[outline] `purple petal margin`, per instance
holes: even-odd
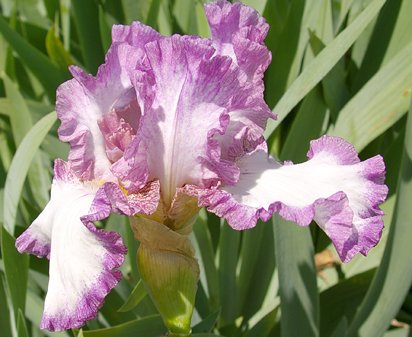
[[[89,320],[96,318],[98,310],[103,306],[104,299],[107,295],[117,284],[121,280],[122,276],[121,271],[111,269],[119,267],[123,262],[127,250],[119,240],[115,236],[105,235],[107,240],[112,241],[113,251],[105,256],[103,263],[105,269],[97,280],[83,296],[74,313],[72,312],[63,312],[61,315],[51,316],[44,314],[40,325],[41,329],[46,329],[50,331],[59,331],[81,327]],[[106,242],[106,245],[111,243]]]
[[[21,234],[16,240],[15,245],[19,253],[26,253],[34,255],[38,257],[46,257],[48,260],[50,256],[50,243],[44,243],[30,231],[27,230]]]
[[[361,163],[353,146],[340,138],[324,136],[317,140],[311,142],[311,146],[308,154],[309,159],[324,152],[334,157],[340,165],[348,165],[357,164],[362,166],[359,173],[367,187],[368,194],[363,201],[363,211],[355,217],[353,211],[350,207],[348,198],[344,192],[339,191],[327,198],[319,198],[306,207],[300,208],[288,206],[280,201],[275,201],[267,208],[256,208],[241,204],[229,193],[219,188],[199,191],[199,206],[207,206],[208,211],[225,218],[234,229],[242,230],[254,227],[259,219],[267,222],[275,212],[287,220],[295,222],[303,226],[308,226],[314,219],[330,238],[335,246],[340,257],[343,262],[349,262],[358,252],[364,255],[379,242],[383,228],[383,212],[379,207],[386,198],[388,190],[384,184],[385,172],[385,165],[381,156],[376,156]]]
[[[102,265],[103,267],[101,274],[94,284],[82,295],[82,299],[78,304],[74,313],[62,311],[61,315],[51,316],[44,313],[40,327],[52,331],[58,331],[76,328],[80,328],[89,320],[96,318],[98,311],[104,304],[104,299],[111,290],[115,287],[122,277],[122,273],[115,269],[121,266],[124,261],[127,250],[126,246],[123,244],[121,236],[115,232],[106,231],[102,229],[98,229],[93,225],[92,221],[100,220],[107,217],[106,213],[102,212],[81,217],[84,224],[98,239],[107,252],[104,257]]]

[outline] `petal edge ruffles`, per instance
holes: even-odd
[[[227,219],[230,225],[236,229],[252,228],[260,218],[266,222],[275,211],[286,219],[307,226],[314,219],[333,242],[342,261],[347,262],[358,252],[366,255],[370,249],[378,243],[383,227],[383,213],[378,206],[385,200],[388,190],[384,184],[385,168],[382,157],[376,156],[361,163],[352,146],[341,138],[325,136],[312,142],[308,154],[309,160],[305,163],[294,165],[288,162],[283,165],[268,157],[265,151],[259,150],[239,160],[240,176],[238,183],[233,186],[222,186],[218,189],[201,192],[199,200],[201,206],[208,206],[208,210]]]

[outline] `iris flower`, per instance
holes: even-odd
[[[281,162],[269,156],[263,135],[267,119],[276,117],[265,103],[263,76],[271,60],[271,54],[263,42],[269,28],[264,19],[254,10],[239,3],[234,4],[221,0],[205,6],[212,37],[208,39],[192,36],[162,36],[153,29],[138,22],[129,26],[115,25],[112,30],[112,44],[95,77],[74,66],[69,67],[74,78],[58,87],[56,109],[61,124],[58,137],[71,146],[68,161],[56,160],[50,201],[32,225],[17,239],[17,250],[50,259],[50,276],[41,328],[59,330],[79,327],[95,317],[107,294],[118,282],[123,275],[116,269],[122,264],[126,250],[119,234],[94,227],[94,222],[106,218],[113,212],[131,217],[134,230],[143,250],[139,256],[142,276],[168,327],[174,325],[168,321],[168,305],[163,293],[157,297],[155,269],[163,263],[164,268],[170,267],[170,273],[178,273],[176,265],[191,269],[190,285],[186,300],[192,304],[198,276],[198,267],[187,237],[198,211],[202,207],[224,219],[233,229],[242,230],[254,227],[259,218],[266,221],[275,213],[302,226],[307,226],[314,220],[332,241],[342,261],[348,261],[357,253],[365,254],[378,243],[383,227],[382,212],[379,207],[386,197],[387,188],[384,184],[385,166],[380,155],[361,162],[352,145],[340,138],[325,136],[311,142],[307,161],[302,163]],[[187,333],[187,323],[176,323]],[[168,251],[175,253],[174,257],[163,255]]]

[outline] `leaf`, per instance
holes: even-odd
[[[72,0],[71,3],[73,10],[73,15],[77,30],[85,66],[89,72],[95,73],[104,60],[104,52],[102,47],[99,24],[98,7],[95,1]]]
[[[411,328],[409,327],[405,328],[394,329],[389,331],[384,334],[383,337],[410,337],[411,335]]]
[[[270,31],[268,38],[268,46],[276,57],[269,67],[265,75],[265,98],[269,106],[272,107],[277,103],[279,99],[299,73],[301,66],[305,48],[308,40],[308,35],[307,30],[314,25],[322,2],[315,0],[307,1],[291,1],[290,6],[284,26],[275,41],[272,37]],[[266,13],[270,15],[268,6]]]
[[[132,321],[112,327],[108,328],[89,331],[83,331],[84,337],[116,337],[120,336],[125,337],[134,337],[138,336],[151,337],[156,337],[160,335],[166,331],[161,318],[159,315],[155,315]]]
[[[408,257],[412,256],[412,246],[409,241],[412,236],[412,228],[410,220],[412,216],[412,210],[410,206],[410,201],[412,197],[412,182],[411,178],[412,166],[412,103],[407,120],[406,129],[405,142],[399,181],[398,182],[398,194],[394,214],[388,239],[380,266],[374,278],[366,296],[360,307],[356,316],[350,325],[346,336],[351,337],[355,336],[360,337],[378,336],[383,334],[398,311],[409,289],[412,282],[412,265]]]
[[[126,301],[118,310],[120,312],[126,312],[131,310],[136,307],[147,294],[142,281],[140,280],[139,280],[136,285],[129,297]]]
[[[225,325],[233,322],[237,317],[238,300],[237,296],[236,277],[236,273],[239,247],[241,232],[233,230],[225,221],[221,230],[219,245],[220,250],[219,257],[219,281],[220,289],[219,289],[221,308],[220,325]]]
[[[18,253],[15,247],[15,239],[8,233],[3,226],[1,229],[1,251],[4,264],[4,268],[6,279],[7,288],[13,305],[14,317],[17,324],[19,310],[25,311],[26,291],[28,276],[29,259],[28,255]]]
[[[385,0],[374,0],[354,21],[354,22],[338,35],[328,46],[323,49],[315,59],[308,64],[296,80],[292,84],[276,105],[272,111],[278,115],[277,121],[269,120],[267,126],[264,137],[268,138],[279,124],[288,114],[313,87],[320,82],[346,52],[366,27],[375,17],[385,2]]]
[[[196,9],[197,1],[180,0],[176,0],[173,9],[173,14],[176,21],[183,33],[188,34],[198,34],[197,17],[194,13],[196,14]]]
[[[18,10],[20,15],[25,18],[26,21],[34,25],[47,29],[48,25],[48,19],[45,12],[44,7],[37,1],[29,1],[18,1],[17,4]]]
[[[17,147],[20,144],[25,135],[30,129],[32,126],[32,117],[30,113],[24,100],[15,84],[11,80],[4,72],[1,77],[5,85],[6,93],[10,109],[9,114],[13,136],[13,137]]]
[[[327,108],[322,98],[320,87],[315,87],[304,99],[291,126],[280,155],[280,159],[285,160],[290,160],[298,162],[306,160],[307,145],[310,140],[318,138],[323,132],[325,118],[327,118]]]
[[[258,11],[258,12],[262,14],[268,1],[269,0],[243,0],[242,3],[251,7]]]
[[[56,31],[52,26],[48,31],[46,38],[46,46],[47,52],[50,58],[54,63],[58,67],[63,70],[66,70],[68,66],[74,63],[70,55],[64,48],[63,44],[60,39],[56,35]]]
[[[262,247],[261,244],[263,237],[265,228],[265,224],[259,222],[256,227],[247,231],[243,232],[241,248],[239,256],[240,261],[241,261],[238,279],[239,307],[238,311],[244,312],[243,308],[250,304],[246,301],[246,297],[248,293],[255,265],[257,264],[259,255],[259,248],[257,247]]]
[[[410,29],[412,22],[412,17],[410,14],[412,10],[412,2],[407,0],[402,0],[402,2],[393,31],[393,33],[383,60],[382,64],[385,64],[395,55],[406,45],[412,41],[412,36],[410,33]]]
[[[410,43],[412,39],[409,33],[412,22],[410,14],[412,7],[412,3],[407,0],[399,0],[395,1],[388,1],[382,10],[378,17],[372,33],[371,37],[368,41],[368,45],[361,63],[360,68],[354,81],[354,87],[356,91],[364,85],[370,77],[371,77],[378,71],[381,66],[385,64],[405,46]]]
[[[10,312],[7,300],[6,293],[6,286],[3,273],[0,272],[0,310],[2,314],[0,316],[0,331],[6,336],[12,336],[10,321]]]
[[[243,306],[238,305],[238,316],[243,317],[243,323],[247,322],[263,307],[267,295],[272,289],[273,276],[275,269],[275,258],[267,259],[268,256],[275,257],[273,227],[260,221],[255,228],[248,231],[243,232],[242,245],[241,254],[239,260],[241,260],[241,267],[238,273],[238,295],[239,301],[243,299]],[[274,302],[273,297],[269,300],[271,305],[270,309],[273,309]],[[265,307],[261,314],[265,315],[267,309]],[[252,253],[254,247],[256,254]],[[241,294],[243,290],[246,294]],[[245,290],[239,288],[242,286]],[[253,241],[254,237],[257,240]],[[257,238],[260,236],[259,241]]]
[[[3,171],[1,177],[0,175],[1,180],[0,180],[2,185],[3,185],[5,180],[6,174],[6,172],[9,168],[12,158],[13,154],[12,145],[10,141],[10,134],[8,126],[4,126],[5,122],[4,124],[0,118],[0,126],[3,130],[3,131],[0,135],[0,159]]]
[[[68,78],[68,72],[59,69],[42,53],[37,49],[31,45],[8,25],[4,18],[0,16],[0,31],[11,47],[19,56],[22,61],[32,72],[44,87],[50,100],[54,101],[56,88],[61,83]]]
[[[70,18],[70,0],[60,0],[59,3],[60,7],[61,27],[63,39],[64,46],[65,50],[70,50],[70,29],[71,25]]]
[[[220,312],[220,310],[218,310],[212,313],[203,320],[197,324],[192,328],[192,332],[195,334],[196,333],[207,333],[211,331],[214,327],[215,326],[219,316]]]
[[[17,150],[10,167],[6,180],[4,192],[4,226],[10,233],[14,233],[15,222],[18,204],[23,185],[32,160],[45,136],[56,121],[56,112],[51,112],[40,120],[28,133]]]
[[[198,217],[193,229],[200,252],[202,261],[203,262],[205,274],[207,282],[208,296],[210,306],[213,311],[219,307],[219,276],[218,271],[215,264],[215,256],[213,248],[211,236],[206,223],[201,217]]]
[[[324,291],[320,295],[320,335],[323,337],[329,337],[337,330],[342,323],[342,319],[346,318],[349,323],[352,320],[360,303],[365,295],[371,280],[374,274],[375,269],[359,274],[340,282]],[[346,327],[345,332],[348,331]]]
[[[28,332],[24,315],[21,309],[19,309],[18,312],[17,327],[18,337],[29,337],[29,333]]]
[[[124,217],[122,217],[125,224],[125,238],[126,246],[128,247],[128,251],[127,256],[129,261],[131,272],[132,278],[133,276],[133,281],[136,282],[140,279],[140,276],[138,270],[136,261],[137,257],[137,252],[139,245],[139,241],[136,240],[133,232],[130,225],[129,226],[129,221],[124,221]]]
[[[268,335],[273,328],[277,320],[276,319],[278,311],[278,307],[275,308],[275,309],[270,312],[257,323],[254,327],[247,331],[244,337],[263,337],[268,336]]]
[[[99,18],[98,16],[99,22],[99,29],[102,42],[102,45],[104,50],[108,50],[111,44],[111,30],[106,20],[106,16],[104,11],[101,5],[99,5]]]
[[[346,84],[346,73],[344,59],[341,59],[331,70],[325,77],[322,81],[322,87],[324,99],[330,110],[333,121],[336,121],[337,114],[348,100],[350,96],[349,91]],[[324,43],[314,34],[316,33],[311,33],[311,37],[310,42],[313,50],[316,55],[325,47]]]
[[[411,58],[412,50],[412,43],[406,46],[389,62],[375,75],[371,78],[363,88],[348,102],[340,112],[334,128],[330,130],[331,134],[339,136],[348,140],[354,145],[357,150],[361,150],[370,142],[386,130],[402,117],[408,108],[412,91],[412,62]]]
[[[147,25],[151,26],[156,29],[157,28],[157,24],[161,0],[152,0],[151,3],[146,22]]]
[[[23,138],[32,127],[32,117],[24,99],[15,85],[5,74],[2,74],[2,78],[5,84],[6,92],[10,105],[10,109],[9,113],[12,130],[16,146],[20,144]],[[44,170],[42,161],[40,155],[36,154],[34,158],[28,174],[28,178],[30,185],[32,191],[36,191],[36,202],[43,207],[49,199],[49,177],[46,171]]]
[[[346,317],[343,317],[340,321],[336,328],[331,336],[332,337],[344,337],[346,330],[347,332],[348,325],[348,321]]]
[[[153,0],[140,1],[132,0],[121,0],[121,2],[123,7],[125,18],[126,23],[129,24],[134,20],[137,20],[141,22],[146,22],[147,16],[148,15],[151,3]]]
[[[283,337],[314,337],[319,336],[318,326],[319,322],[319,303],[316,278],[316,273],[313,256],[314,256],[314,250],[310,233],[309,228],[301,227],[292,222],[285,221],[276,215],[273,219],[275,238],[276,263],[278,268],[281,304],[281,333]]]

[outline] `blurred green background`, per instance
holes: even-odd
[[[412,89],[412,0],[244,0],[266,18],[271,27],[266,41],[274,59],[265,76],[266,100],[279,118],[268,123],[267,134],[273,155],[298,162],[305,160],[309,141],[326,133],[343,137],[354,144],[363,159],[379,153],[385,157],[389,198],[382,206],[385,212],[385,229],[381,242],[367,257],[359,256],[349,263],[342,265],[328,239],[315,224],[304,229],[275,217],[272,222],[261,223],[253,230],[237,233],[215,216],[202,211],[194,228],[193,239],[201,269],[193,326],[193,336],[264,337],[412,337],[412,291],[412,116],[408,119]],[[48,202],[53,158],[66,158],[69,146],[59,142],[56,133],[58,125],[54,111],[56,87],[69,77],[67,65],[77,64],[93,74],[104,61],[104,55],[110,44],[110,28],[112,24],[140,20],[167,35],[174,33],[208,36],[209,32],[201,0],[0,0],[0,221],[1,229],[0,284],[0,337],[81,336],[156,337],[166,332],[161,319],[139,281],[139,274],[134,261],[137,246],[125,217],[113,216],[100,225],[121,232],[129,248],[127,259],[122,268],[124,279],[108,297],[96,320],[91,321],[80,331],[54,333],[38,330],[48,279],[48,260],[16,253],[14,240],[32,221]]]

